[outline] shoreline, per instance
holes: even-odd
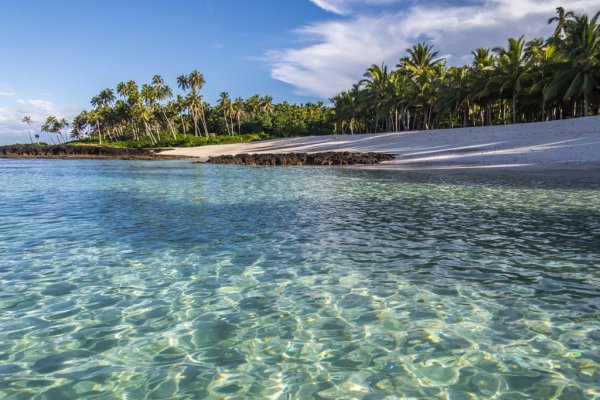
[[[239,159],[243,155],[261,158],[285,159],[301,153],[314,157],[329,154],[373,154],[390,155],[396,158],[378,163],[337,163],[333,165],[346,168],[414,173],[440,174],[525,176],[574,180],[591,184],[600,183],[600,116],[566,120],[524,124],[371,134],[312,136],[232,144],[166,149],[113,148],[109,147],[55,145],[51,146],[23,145],[0,146],[0,158],[15,159],[106,159],[129,160],[189,160],[197,162],[208,162],[210,158]],[[236,164],[258,165],[254,162],[232,162]],[[282,162],[270,162],[266,165],[278,165]],[[293,165],[290,161],[285,161],[284,165]],[[332,165],[325,163],[317,165]]]
[[[397,158],[375,165],[355,165],[350,168],[453,174],[460,173],[523,175],[579,179],[583,177],[591,182],[600,182],[600,116],[536,123],[446,129],[440,130],[416,131],[370,134],[314,136],[235,144],[180,148],[161,152],[161,154],[183,156],[205,161],[214,156],[233,156],[241,154],[268,154],[342,152],[367,153],[371,152],[392,154]]]
[[[155,161],[178,160],[189,160],[194,158],[183,156],[156,155],[154,156],[133,156],[101,155],[0,155],[0,159],[90,159],[113,160],[150,160]]]

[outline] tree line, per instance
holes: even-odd
[[[524,122],[544,121],[596,114],[600,113],[600,28],[598,24],[599,12],[592,18],[559,8],[555,16],[547,22],[556,25],[553,35],[548,39],[537,38],[527,42],[523,36],[509,39],[506,47],[497,47],[493,49],[479,48],[472,51],[473,60],[470,65],[448,67],[434,47],[423,42],[407,50],[408,55],[400,59],[394,70],[389,70],[385,64],[372,66],[366,70],[363,79],[332,99],[335,111],[333,119],[334,131],[341,133],[383,132],[407,130],[491,125]]]
[[[66,142],[66,129],[70,127],[70,138],[76,140],[88,139],[103,144],[116,141],[141,142],[152,146],[200,144],[204,141],[195,139],[208,139],[217,134],[231,137],[253,133],[261,133],[267,136],[293,136],[330,133],[331,109],[321,102],[297,105],[286,102],[274,104],[272,97],[255,95],[246,99],[238,98],[232,99],[227,92],[222,92],[217,103],[213,106],[204,100],[202,93],[205,82],[203,74],[196,70],[188,74],[177,77],[177,85],[181,93],[174,96],[173,90],[160,75],[155,75],[150,83],[139,86],[134,80],[118,83],[115,89],[105,88],[90,100],[92,108],[77,115],[70,124],[66,120],[50,116],[42,126],[42,131],[55,135],[59,142]],[[27,126],[32,123],[28,116]]]
[[[448,66],[431,44],[421,43],[409,49],[392,71],[385,64],[373,65],[367,69],[361,81],[331,99],[332,107],[320,102],[296,105],[285,102],[274,105],[272,97],[255,95],[246,99],[230,97],[229,93],[222,92],[217,103],[211,106],[203,97],[204,77],[198,70],[177,77],[176,82],[180,94],[176,94],[160,75],[155,75],[149,83],[139,85],[133,80],[118,83],[114,89],[106,88],[91,99],[91,109],[83,111],[70,122],[50,116],[42,126],[42,131],[54,134],[59,142],[70,139],[96,141],[100,144],[119,141],[147,146],[202,144],[217,137],[223,142],[248,139],[243,135],[259,133],[277,137],[338,133],[362,133],[489,125],[552,120],[600,114],[600,11],[591,18],[559,7],[547,23],[555,25],[554,33],[548,39],[538,38],[526,42],[524,36],[509,39],[506,47],[478,48],[471,52],[473,59],[470,65]],[[31,118],[27,116],[23,120],[29,129]]]

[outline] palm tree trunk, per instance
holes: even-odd
[[[588,116],[589,110],[589,95],[585,90],[584,93],[584,102],[582,111],[582,115],[583,117]]]
[[[200,111],[200,115],[204,130],[205,134],[205,137],[208,138],[209,136],[208,128],[207,127],[205,115],[203,106],[202,109]]]
[[[517,107],[517,92],[515,91],[513,91],[512,102],[512,123],[515,124],[518,122]]]
[[[172,126],[171,122],[167,116],[164,110],[165,109],[161,107],[161,110],[164,117],[170,130],[172,135],[175,140],[176,138],[176,133],[173,126]]]
[[[143,121],[147,136],[148,136],[152,144],[155,144],[156,142],[156,141],[152,132],[152,130],[151,128],[146,121],[147,120],[143,120]]]
[[[192,118],[194,126],[194,136],[197,137],[198,137],[198,130],[199,132],[198,123],[198,115],[194,112],[192,112]]]
[[[33,140],[31,135],[29,127],[28,128],[28,132],[31,144],[33,144]]]
[[[229,128],[229,124],[227,120],[227,116],[225,111],[223,111],[224,120],[226,125],[227,134],[230,135]]]
[[[99,145],[102,145],[102,134],[100,128],[99,123],[100,122],[96,121],[97,130],[98,130],[99,141]]]
[[[548,121],[548,119],[546,113],[546,101],[547,100],[543,99],[542,104],[542,121]]]

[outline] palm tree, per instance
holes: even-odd
[[[258,94],[252,96],[246,100],[245,105],[246,103],[246,111],[250,114],[251,118],[255,118],[260,109],[260,97]]]
[[[103,136],[103,132],[101,128],[101,121],[106,121],[110,112],[110,108],[116,99],[113,90],[108,88],[103,90],[96,96],[92,97],[91,103],[95,108],[93,116],[93,119],[96,125],[99,140],[99,144],[102,145]]]
[[[87,111],[84,110],[74,118],[71,125],[72,127],[72,133],[71,137],[75,139],[79,139],[83,138],[85,132],[89,129],[90,123],[90,119]]]
[[[433,51],[433,45],[429,45],[425,43],[419,43],[412,48],[405,50],[410,54],[407,56],[402,58],[397,66],[399,70],[412,76],[418,75],[429,72],[434,67],[443,65],[446,60],[443,58],[438,58],[439,52],[437,51]]]
[[[493,50],[498,54],[498,63],[495,76],[489,81],[492,83],[498,83],[500,92],[507,90],[512,92],[512,122],[517,123],[519,119],[518,114],[518,98],[523,92],[526,85],[531,77],[532,66],[531,57],[525,50],[525,38],[522,36],[517,39],[510,38],[508,42],[508,48],[497,47]]]
[[[433,46],[425,43],[416,44],[412,49],[407,49],[409,55],[402,58],[397,66],[399,73],[404,74],[412,79],[417,95],[416,102],[421,108],[423,116],[423,129],[429,129],[432,107],[435,99],[436,91],[436,87],[435,82],[440,79],[444,71],[445,58],[438,58],[439,52],[433,50]]]
[[[273,99],[271,96],[265,96],[260,98],[260,110],[267,115],[271,114],[274,110]]]
[[[27,115],[26,115],[22,118],[22,122],[26,124],[27,127],[30,140],[30,141],[33,145],[33,140],[31,135],[30,126],[32,123],[33,122],[31,117]]]
[[[176,132],[172,122],[167,116],[165,111],[165,107],[161,107],[159,103],[165,100],[172,98],[173,94],[171,88],[167,85],[165,83],[164,79],[159,75],[154,75],[152,79],[152,85],[151,87],[153,91],[154,107],[156,111],[161,113],[164,118],[167,125],[174,139],[176,139]]]
[[[406,76],[401,74],[394,70],[390,75],[390,79],[392,87],[392,91],[388,100],[390,102],[394,112],[395,130],[398,131],[402,130],[401,124],[405,129],[409,129],[410,121],[409,122],[410,115],[409,111],[411,91],[410,90],[410,84],[409,80]]]
[[[436,108],[440,113],[450,112],[450,114],[456,112],[461,118],[461,123],[464,128],[468,124],[469,104],[469,99],[471,90],[470,85],[470,71],[468,67],[464,66],[462,67],[450,67],[444,77],[445,78],[440,86],[438,100],[436,104]],[[452,114],[449,118],[452,120]]]
[[[177,83],[179,88],[185,92],[186,91],[190,88],[190,83],[187,76],[183,74],[177,77]]]
[[[41,131],[44,132],[51,134],[60,135],[62,127],[61,125],[61,121],[60,121],[54,116],[48,116],[45,122],[41,127]],[[53,143],[54,144],[55,144],[54,140],[50,137]],[[59,138],[59,142],[60,144],[60,140]]]
[[[200,94],[200,92],[205,84],[205,80],[203,74],[196,70],[194,70],[188,75],[187,80],[192,91],[195,96],[199,97],[197,101],[199,116],[203,125],[204,132],[206,137],[209,138],[209,133],[206,120],[206,115],[205,110],[206,106]]]
[[[547,106],[548,100],[544,93],[551,83],[553,76],[551,67],[559,61],[559,54],[556,47],[552,42],[544,43],[543,39],[539,38],[533,40],[527,44],[527,53],[531,56],[533,65],[533,74],[534,78],[531,85],[527,91],[529,96],[539,99],[541,97],[542,108],[541,109],[541,120],[548,120]]]
[[[241,121],[244,111],[245,105],[243,100],[241,97],[237,97],[233,104],[233,113],[235,117],[237,124],[238,130],[238,134],[241,134]]]
[[[223,114],[224,119],[228,135],[232,135],[233,127],[232,125],[230,129],[232,106],[231,100],[229,94],[226,92],[221,92],[220,94],[219,101],[217,105],[218,110]]]
[[[490,50],[485,48],[478,48],[471,52],[473,56],[473,62],[469,71],[469,84],[470,90],[469,99],[473,101],[478,102],[487,109],[489,126],[493,124],[492,108],[492,104],[496,99],[494,94],[498,92],[498,88],[489,83],[495,73],[496,65],[496,58]],[[467,126],[464,122],[462,126]]]
[[[120,82],[117,86],[117,92],[125,102],[126,106],[126,112],[134,139],[135,140],[139,140],[139,119],[136,114],[135,109],[141,102],[138,86],[135,81],[131,80],[127,82]]]
[[[140,93],[140,95],[143,102],[143,106],[140,110],[140,115],[142,119],[147,130],[152,136],[152,125],[154,125],[154,129],[156,133],[157,139],[159,141],[161,140],[160,131],[160,127],[156,119],[157,102],[156,97],[156,93],[154,89],[148,84],[143,84]]]
[[[66,140],[66,133],[64,132],[63,131],[69,127],[69,123],[65,118],[61,118],[58,122],[56,126],[56,129],[63,140],[64,143]],[[64,137],[63,135],[64,133]]]
[[[383,64],[380,66],[373,64],[364,74],[364,79],[359,82],[365,90],[365,95],[362,100],[368,102],[371,106],[375,115],[375,122],[374,131],[378,129],[380,118],[382,121],[382,130],[388,130],[390,127],[389,119],[393,104],[387,101],[390,97],[392,90],[392,85],[391,76],[388,72],[388,68]]]
[[[190,89],[193,90],[184,97],[182,103],[186,109],[188,109],[194,125],[194,135],[198,138],[199,129],[198,124],[198,120],[201,119],[204,127],[206,137],[208,137],[208,131],[204,115],[204,105],[201,98],[198,94],[204,83],[204,78],[199,72],[195,70],[189,76],[181,75],[177,78],[178,87],[185,92]]]
[[[590,96],[599,89],[600,75],[600,27],[598,23],[600,12],[590,19],[587,15],[575,16],[565,22],[565,39],[558,42],[559,48],[566,56],[566,60],[555,65],[556,76],[546,93],[549,97],[556,93],[561,87],[568,86],[564,95],[564,100],[583,95],[583,106],[581,112],[582,116],[589,115]]]
[[[572,11],[566,12],[563,7],[557,7],[556,10],[557,15],[549,19],[547,22],[549,25],[557,21],[557,25],[553,34],[553,38],[559,38],[563,37],[566,24],[568,19],[575,17],[575,15]]]

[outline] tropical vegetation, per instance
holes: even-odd
[[[100,144],[118,143],[133,147],[166,146],[172,145],[185,146],[257,140],[275,136],[293,136],[329,133],[332,110],[321,102],[297,105],[286,102],[274,105],[272,97],[255,95],[247,99],[238,98],[232,99],[228,92],[221,92],[218,103],[212,106],[205,101],[202,92],[205,82],[203,74],[196,70],[177,77],[177,86],[181,93],[175,95],[172,89],[160,75],[155,75],[150,83],[139,86],[135,81],[119,82],[115,89],[105,88],[91,99],[92,109],[81,112],[72,122],[71,138],[80,141],[96,141]],[[50,132],[62,131],[50,124]]]
[[[578,15],[559,6],[556,15],[547,22],[555,25],[554,33],[547,39],[537,38],[527,41],[524,36],[508,39],[506,47],[478,48],[472,51],[472,61],[469,65],[449,66],[431,44],[421,43],[409,49],[392,70],[384,64],[368,67],[361,81],[331,99],[332,107],[320,102],[296,105],[286,102],[275,104],[271,97],[257,95],[244,99],[222,91],[216,104],[211,105],[203,98],[204,76],[197,70],[178,76],[176,82],[178,94],[158,74],[150,82],[140,85],[132,80],[118,83],[115,88],[105,88],[91,99],[92,108],[77,115],[70,124],[65,120],[49,116],[41,130],[50,133],[61,143],[67,140],[67,127],[71,127],[70,138],[80,142],[136,147],[188,146],[257,140],[266,138],[336,133],[361,133],[476,126],[552,120],[599,114],[600,108],[600,12],[593,16]],[[32,118],[27,117],[22,120],[29,127]]]
[[[600,113],[600,27],[598,23],[599,13],[591,18],[586,15],[578,15],[559,6],[556,16],[547,22],[557,26],[549,39],[536,38],[527,42],[524,36],[509,39],[506,46],[492,49],[479,48],[472,51],[472,64],[462,66],[448,66],[431,44],[421,43],[407,50],[408,55],[399,60],[395,70],[390,70],[385,64],[372,66],[366,70],[363,79],[332,99],[335,111],[333,122],[335,132],[344,133],[374,132],[473,126],[542,121],[592,115]]]

